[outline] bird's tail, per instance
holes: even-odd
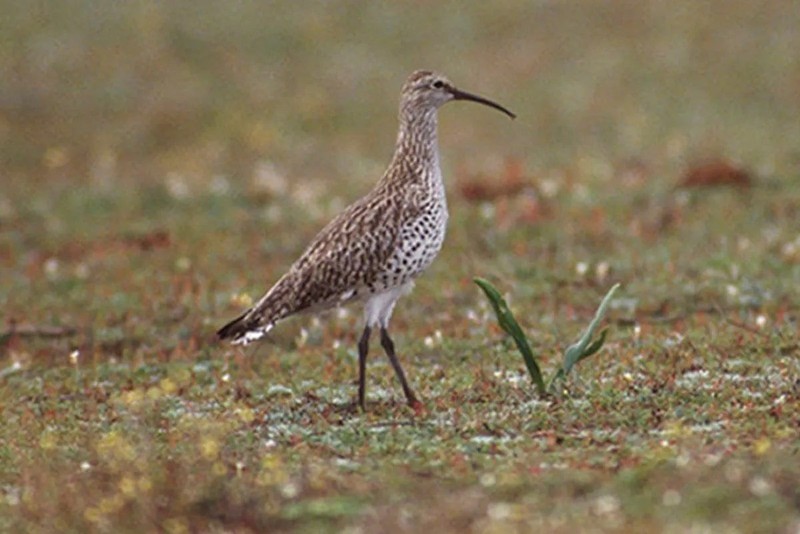
[[[259,313],[259,309],[253,308],[243,314],[230,322],[217,331],[217,335],[220,340],[228,340],[235,345],[239,344],[245,345],[258,340],[265,336],[274,327],[274,321],[269,320],[263,313]]]
[[[288,277],[284,276],[254,306],[238,317],[221,328],[217,333],[218,338],[222,340],[228,340],[233,344],[245,345],[263,338],[274,326],[280,320],[296,312],[298,308],[295,302],[292,285],[286,281]]]

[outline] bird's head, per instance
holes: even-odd
[[[418,110],[435,110],[451,100],[467,100],[479,103],[496,109],[504,113],[513,119],[516,115],[504,107],[486,98],[457,89],[444,75],[432,71],[418,70],[411,74],[403,86],[401,101],[401,109],[407,112]]]

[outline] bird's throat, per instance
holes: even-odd
[[[394,157],[394,161],[403,160],[425,167],[439,167],[439,155],[437,131],[437,114],[435,109],[413,112],[405,109],[400,115],[400,122]]]

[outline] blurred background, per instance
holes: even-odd
[[[0,0],[0,422],[0,531],[215,531],[400,532],[419,531],[798,532],[797,401],[800,294],[800,2],[790,0],[436,1]],[[279,325],[270,341],[239,351],[215,342],[214,331],[245,309],[281,275],[323,225],[380,179],[394,147],[399,90],[410,71],[421,68],[441,70],[460,88],[489,97],[517,113],[516,121],[475,103],[449,103],[439,114],[441,152],[450,212],[447,240],[441,254],[393,314],[392,328],[402,363],[431,416],[410,417],[374,337],[369,378],[370,414],[351,415],[361,311],[352,306],[319,320],[305,316]],[[613,283],[623,284],[608,308],[609,342],[580,372],[562,403],[534,399],[524,366],[472,279],[476,275],[492,280],[507,299],[545,369],[554,369]]]
[[[48,187],[65,182],[111,187],[163,182],[173,172],[190,188],[208,186],[215,177],[242,183],[252,179],[264,162],[275,165],[293,181],[321,179],[372,182],[378,178],[393,149],[398,91],[409,72],[420,67],[441,70],[461,87],[496,99],[520,115],[513,124],[482,108],[459,103],[443,110],[441,124],[445,166],[492,172],[503,159],[512,156],[531,168],[566,167],[581,158],[601,159],[611,166],[633,157],[662,172],[674,171],[689,160],[725,155],[772,174],[797,169],[800,132],[800,11],[793,2],[706,1],[528,2],[374,2],[340,1],[286,2],[230,1],[25,2],[2,0],[0,10],[0,170],[4,184],[21,181],[21,187]]]
[[[550,299],[544,321],[567,319],[551,287],[594,281],[597,293],[569,293],[589,314],[611,279],[626,282],[639,307],[688,306],[707,295],[730,300],[727,287],[745,282],[756,303],[779,305],[800,260],[795,218],[800,145],[800,9],[787,1],[443,2],[281,2],[232,1],[0,2],[0,275],[5,323],[69,324],[80,329],[71,344],[149,355],[153,327],[167,346],[202,345],[217,325],[244,307],[282,273],[316,232],[347,204],[365,193],[381,176],[394,148],[399,90],[410,72],[419,68],[440,69],[461,88],[492,98],[519,114],[515,121],[482,106],[453,102],[440,111],[440,142],[452,217],[444,253],[421,283],[415,306],[440,310],[439,327],[453,336],[473,336],[462,315],[440,304],[474,305],[472,276],[492,273],[506,281],[537,314]],[[675,187],[712,184],[759,187],[744,194],[686,195]],[[726,266],[746,253],[752,261],[732,270]],[[431,324],[414,325],[429,336]],[[706,276],[709,267],[723,272]]]

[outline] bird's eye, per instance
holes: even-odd
[[[444,87],[444,85],[443,81],[439,80],[438,80],[434,82],[433,81],[432,87],[438,89],[440,89]]]

